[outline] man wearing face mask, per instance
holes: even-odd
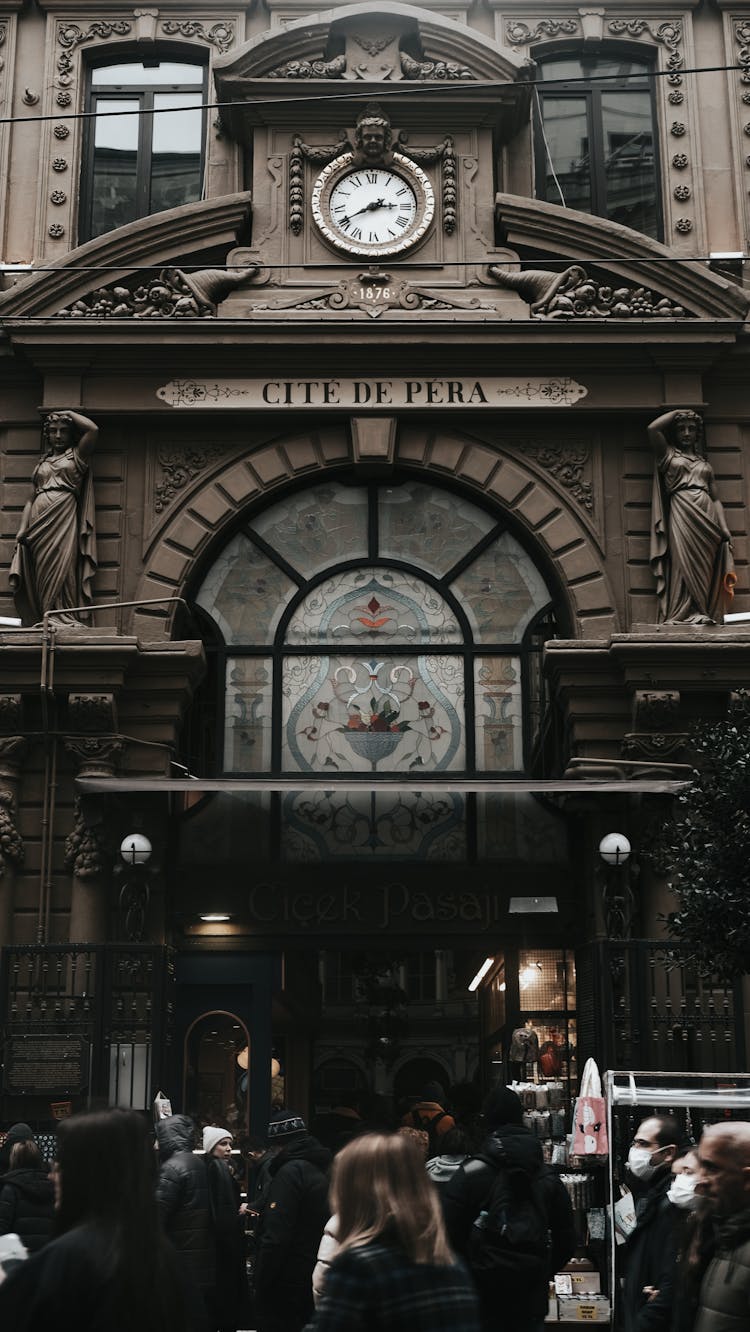
[[[734,1121],[711,1125],[704,1130],[698,1147],[699,1167],[697,1190],[707,1207],[713,1230],[714,1249],[700,1286],[695,1332],[746,1332],[750,1326],[750,1122]]]
[[[625,1246],[625,1276],[623,1292],[624,1332],[665,1332],[670,1326],[676,1257],[675,1216],[674,1208],[667,1195],[672,1183],[671,1167],[682,1133],[676,1121],[669,1116],[652,1116],[643,1121],[636,1131],[627,1161],[628,1169],[640,1191],[635,1202],[636,1224]]]

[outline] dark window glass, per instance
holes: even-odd
[[[545,86],[540,90],[539,103],[542,119],[537,136],[538,192],[544,200],[600,215],[658,239],[661,233],[658,167],[656,158],[653,102],[648,65],[627,57],[594,59],[563,56],[540,62],[540,73]]]
[[[91,74],[90,108],[95,114],[91,125],[82,192],[83,199],[80,240],[89,239],[144,216],[201,199],[202,192],[205,84],[203,67],[166,61],[149,68],[138,62],[95,68]]]

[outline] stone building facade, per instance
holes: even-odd
[[[538,1067],[513,1055],[512,1035],[529,1027],[573,1083],[580,1052],[610,1066],[731,1071],[745,1055],[743,994],[663,964],[664,881],[642,858],[686,769],[689,723],[718,714],[749,675],[750,631],[723,614],[748,611],[748,297],[742,280],[750,195],[750,12],[739,6],[527,3],[339,5],[319,12],[306,0],[143,7],[45,3],[0,6],[2,359],[1,826],[0,920],[6,1111],[47,1120],[54,1099],[148,1104],[157,1086],[203,1117],[232,1114],[259,1131],[271,1093],[315,1113],[364,1088],[406,1096],[423,1081],[476,1085]],[[658,570],[680,563],[669,509],[655,538],[655,439],[675,424],[649,425],[675,409],[700,415],[712,497],[731,534],[732,559],[716,596],[671,613]],[[75,413],[66,441],[79,470],[49,484],[75,506],[73,527],[46,551],[56,591],[44,593],[32,533],[16,546],[26,504],[39,489],[40,422],[58,411]],[[608,831],[627,835],[634,857],[613,873],[596,849]],[[94,549],[82,554],[83,471],[92,482]],[[153,845],[148,865],[129,850],[137,833]],[[484,958],[492,961],[477,990],[467,986]],[[40,613],[25,610],[24,577]]]

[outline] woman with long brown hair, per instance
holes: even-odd
[[[334,1159],[331,1193],[332,1207],[338,1218],[339,1249],[326,1278],[317,1312],[305,1332],[414,1332],[480,1332],[478,1308],[470,1276],[449,1248],[437,1192],[427,1176],[422,1155],[405,1135],[366,1134],[348,1143]]]

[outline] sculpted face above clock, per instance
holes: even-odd
[[[434,215],[434,195],[428,178],[422,170],[401,154],[393,153],[393,166],[367,163],[352,166],[352,154],[344,154],[326,167],[315,183],[311,200],[313,217],[318,229],[330,244],[352,256],[393,255],[411,248],[425,235]]]

